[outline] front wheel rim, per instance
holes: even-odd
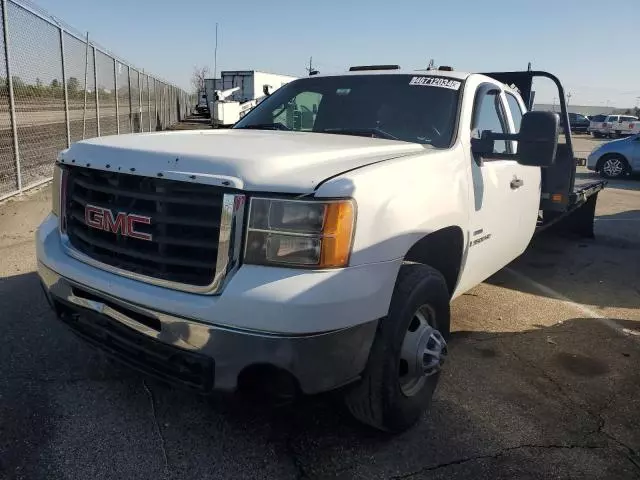
[[[621,175],[624,169],[622,163],[619,159],[608,159],[603,166],[603,170],[607,176],[617,176]]]
[[[435,328],[435,312],[430,305],[422,305],[415,312],[405,334],[400,352],[399,373],[399,383],[401,391],[405,396],[410,397],[419,393],[427,382],[428,378],[440,372],[447,355],[447,345],[441,333]]]

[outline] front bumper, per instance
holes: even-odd
[[[61,276],[94,291],[106,293],[113,298],[200,323],[277,335],[295,336],[335,331],[365,323],[386,316],[402,259],[356,266],[346,268],[314,271],[243,264],[228,280],[221,295],[202,295],[170,289],[128,278],[89,265],[68,255],[65,250],[59,233],[57,217],[51,215],[41,224],[36,233],[37,260]]]
[[[317,334],[291,336],[266,334],[200,323],[134,304],[88,288],[63,277],[39,262],[38,271],[48,300],[60,318],[76,333],[89,342],[133,367],[159,378],[190,387],[205,393],[213,390],[234,391],[242,373],[255,366],[267,366],[286,371],[295,378],[302,392],[310,394],[331,390],[357,379],[365,367],[377,326],[376,320],[339,330]]]

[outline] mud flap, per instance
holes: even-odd
[[[594,230],[595,210],[599,191],[589,197],[581,205],[565,215],[560,215],[549,228],[548,230],[556,233],[577,235],[586,238],[594,238]]]

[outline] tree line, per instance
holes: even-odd
[[[625,115],[632,115],[638,117],[640,117],[640,107],[634,107],[634,109],[626,109],[624,112]]]
[[[42,82],[39,78],[35,78],[35,83],[28,83],[18,76],[12,76],[14,94],[21,97],[58,98],[64,98],[64,91],[62,82],[55,78],[47,85]],[[67,81],[67,95],[70,100],[84,99],[84,91],[83,84],[75,77],[70,77]],[[8,79],[0,76],[0,97],[8,97]],[[114,97],[114,92],[99,86],[98,91],[99,98]],[[125,86],[118,88],[118,98],[128,99],[129,93],[129,88]],[[131,96],[135,99],[138,94],[138,88],[131,88]],[[88,98],[92,98],[94,91],[88,88]]]

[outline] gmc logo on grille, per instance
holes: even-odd
[[[124,212],[120,212],[114,217],[113,212],[109,209],[86,204],[85,211],[85,224],[89,227],[129,237],[147,241],[152,241],[152,235],[147,233],[141,232],[136,230],[136,224],[151,224],[151,219],[150,217],[133,214],[128,214]]]

